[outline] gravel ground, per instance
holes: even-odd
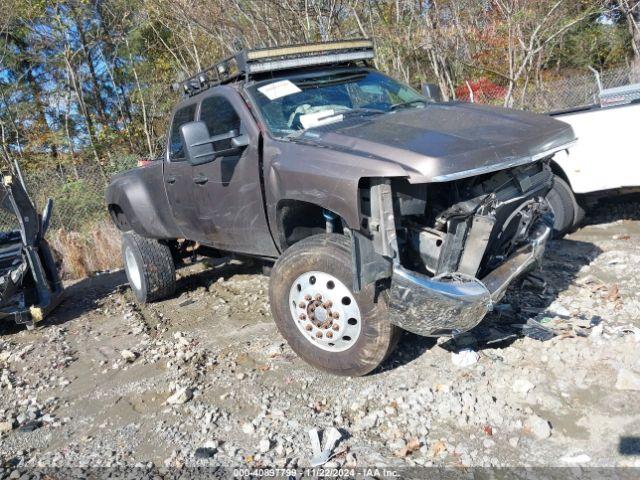
[[[268,312],[268,278],[239,263],[211,268],[200,264],[181,271],[177,297],[145,307],[135,306],[122,272],[107,273],[69,286],[67,300],[39,329],[29,332],[5,323],[0,329],[0,473],[2,479],[17,467],[94,467],[133,466],[171,472],[177,467],[308,467],[312,453],[308,429],[337,427],[343,435],[326,467],[505,466],[640,466],[640,363],[637,356],[640,345],[640,199],[631,197],[622,202],[601,204],[589,213],[587,226],[563,240],[550,242],[542,269],[514,289],[480,327],[454,340],[435,340],[404,334],[396,351],[380,370],[364,378],[334,377],[311,368],[296,357],[277,332]],[[545,342],[522,335],[522,325],[534,318],[557,335]],[[467,366],[456,365],[465,357],[474,362]]]

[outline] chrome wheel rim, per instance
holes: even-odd
[[[310,271],[301,275],[292,283],[289,296],[289,306],[294,323],[305,338],[316,347],[332,352],[342,352],[352,347],[357,341],[361,332],[361,314],[355,298],[351,292],[339,279],[328,273],[317,271]]]
[[[125,266],[129,280],[133,287],[137,290],[141,290],[142,284],[142,279],[139,267],[133,252],[130,248],[125,248]]]

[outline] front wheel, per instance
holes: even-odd
[[[133,232],[124,232],[122,236],[122,249],[125,271],[131,288],[137,301],[142,304],[167,298],[174,293],[176,286],[175,266],[170,248],[165,244],[157,240],[144,238]]]
[[[367,285],[358,294],[352,291],[351,253],[349,240],[344,235],[324,234],[306,238],[285,251],[273,267],[270,280],[270,295],[271,309],[278,329],[296,353],[311,365],[338,375],[356,376],[365,375],[381,364],[395,346],[401,330],[389,322],[387,312],[387,292],[376,288],[374,284]]]
[[[547,195],[547,199],[554,215],[554,224],[553,229],[555,238],[560,238],[574,229],[578,226],[584,216],[584,211],[577,202],[574,194],[570,186],[563,179],[556,175],[553,176],[553,186]]]

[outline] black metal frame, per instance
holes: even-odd
[[[0,272],[0,319],[11,318],[17,323],[31,328],[60,303],[64,291],[57,267],[48,244],[44,238],[52,210],[52,200],[48,201],[42,216],[39,215],[25,188],[20,177],[8,175],[3,177],[2,188],[4,196],[2,201],[4,208],[12,210],[18,220],[19,230],[2,233],[0,246],[5,245],[0,256],[3,267]]]
[[[348,55],[361,52],[363,57],[373,58],[374,50],[373,42],[367,39],[349,40],[307,44],[299,44],[253,49],[244,49],[231,56],[224,59],[188,78],[171,86],[173,91],[181,90],[186,97],[191,97],[216,86],[235,81],[242,78],[248,81],[252,73],[263,73],[290,68],[276,65],[278,62],[283,63],[290,60],[301,59],[306,59],[310,62],[303,66],[310,66],[325,65],[329,62],[338,64],[354,60],[348,60]],[[256,72],[251,71],[261,64],[273,66]],[[312,51],[303,51],[310,48]]]

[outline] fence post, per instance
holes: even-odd
[[[470,85],[467,79],[465,82],[469,92],[470,103],[475,103],[474,94],[473,90]]]
[[[600,95],[602,92],[602,84],[600,74],[598,71],[591,66],[588,66],[589,70],[590,70],[594,73],[596,80],[596,82],[598,87],[599,93]]]

